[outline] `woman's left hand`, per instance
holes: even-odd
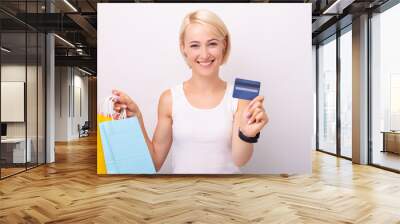
[[[244,110],[241,117],[240,122],[240,130],[245,136],[252,137],[256,136],[268,122],[269,120],[268,116],[263,106],[264,97],[262,96],[256,96],[258,97],[254,98]]]

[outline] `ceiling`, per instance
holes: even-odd
[[[22,54],[25,49],[17,46],[25,46],[25,38],[22,38],[27,27],[30,31],[49,32],[55,32],[60,38],[55,38],[56,50],[56,65],[64,65],[85,67],[95,73],[96,69],[97,45],[97,3],[105,3],[110,2],[115,3],[156,2],[228,2],[226,1],[180,1],[116,0],[47,0],[47,9],[45,0],[1,0],[0,5],[0,23],[2,32],[3,46],[7,43],[9,48],[12,47]],[[272,3],[312,3],[312,29],[313,43],[315,44],[335,33],[337,28],[341,28],[351,24],[352,18],[367,10],[371,10],[379,6],[389,0],[294,0],[289,1],[281,0],[253,0],[251,1],[230,1],[233,2],[246,2],[259,3],[263,2]],[[29,43],[27,52],[33,52],[36,47],[35,43]],[[70,44],[67,43],[61,39],[67,40]],[[52,13],[49,13],[51,8]]]

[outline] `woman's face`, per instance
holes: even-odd
[[[212,32],[212,28],[208,25],[196,24],[189,24],[185,31],[183,50],[186,56],[188,62],[193,72],[200,75],[207,76],[218,74],[219,67],[222,63],[225,48],[226,44],[224,39],[217,35]]]

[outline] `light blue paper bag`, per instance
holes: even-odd
[[[100,123],[99,127],[104,154],[107,174],[153,174],[156,172],[153,164],[152,159],[143,135],[140,126],[138,119],[135,117],[119,120],[114,120]]]

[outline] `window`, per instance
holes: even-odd
[[[340,119],[341,123],[340,128],[340,137],[341,141],[340,154],[345,157],[352,158],[352,37],[351,26],[343,31],[340,37]]]
[[[371,119],[372,123],[371,127],[372,147],[371,158],[373,164],[397,170],[400,170],[400,76],[400,65],[399,61],[400,43],[400,34],[398,31],[398,26],[400,22],[400,4],[399,4],[379,14],[374,14],[371,20],[371,83]]]
[[[336,41],[334,37],[333,40],[326,42],[325,44],[319,45],[318,52],[318,122],[318,146],[320,150],[326,151],[332,153],[336,153]]]

